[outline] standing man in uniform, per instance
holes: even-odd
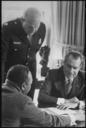
[[[29,94],[33,99],[33,96],[35,87],[36,75],[36,54],[37,52],[40,48],[44,40],[46,32],[46,28],[44,23],[41,22],[41,15],[39,11],[35,8],[28,8],[25,12],[23,16],[23,17],[15,19],[16,20],[9,21],[3,24],[2,29],[2,69],[2,82],[4,82],[5,77],[8,70],[12,65],[20,64],[27,65],[29,68],[31,72],[33,77],[33,81],[31,90]]]

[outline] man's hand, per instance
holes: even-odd
[[[63,110],[68,109],[68,106],[63,104],[59,104],[61,105],[57,105],[57,109]]]
[[[75,103],[79,103],[79,99],[76,97],[74,97],[70,99],[69,100],[68,102]],[[65,101],[66,103],[67,101],[68,100]]]
[[[65,116],[63,117],[68,116],[69,116],[69,117],[71,121],[70,126],[74,126],[77,125],[75,116],[72,114],[62,114],[62,116]]]
[[[71,126],[73,126],[77,125],[75,116],[72,114],[68,114],[71,120]]]
[[[58,110],[59,109],[64,109],[62,110],[69,108],[74,109],[79,107],[80,101],[79,102],[78,98],[74,97],[70,99],[58,98],[57,105]]]

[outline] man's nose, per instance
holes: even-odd
[[[71,66],[70,71],[71,74],[72,72],[73,74],[74,70]]]

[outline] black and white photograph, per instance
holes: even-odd
[[[86,57],[85,48],[85,1],[1,1],[1,127],[48,127],[85,127],[85,91],[86,87],[85,78],[86,73],[85,68],[85,63]]]

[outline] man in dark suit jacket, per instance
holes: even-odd
[[[74,98],[77,102],[78,104],[82,103],[80,101],[85,99],[85,91],[84,93],[85,87],[85,74],[81,71],[80,70],[80,69],[82,62],[83,57],[82,56],[79,52],[73,51],[69,53],[68,53],[65,58],[64,64],[61,68],[57,69],[50,70],[47,77],[46,78],[45,82],[44,83],[43,87],[41,87],[39,94],[38,100],[39,104],[39,107],[48,107],[57,106],[59,104],[66,103],[72,99]],[[70,81],[68,85],[68,80]]]
[[[33,77],[33,83],[32,88],[30,94],[31,97],[33,97],[34,89],[36,78],[36,54],[37,52],[40,48],[43,43],[45,37],[46,31],[45,23],[41,22],[41,15],[39,11],[37,9],[33,8],[30,8],[26,10],[23,17],[15,19],[16,20],[9,21],[3,24],[2,29],[2,52],[1,50],[2,56],[2,82],[4,82],[6,74],[9,68],[13,65],[17,64],[21,64],[29,66],[31,72]]]
[[[70,126],[74,123],[76,119],[74,119],[73,115],[56,115],[58,116],[51,115],[41,110],[35,106],[30,97],[26,95],[30,90],[32,81],[32,77],[31,73],[27,67],[23,65],[16,65],[14,66],[13,66],[8,70],[5,82],[2,87],[2,110],[1,108],[2,115],[1,113],[2,119],[2,127],[24,127],[29,126],[27,127],[35,126],[52,127],[52,126],[56,127],[65,126]]]

